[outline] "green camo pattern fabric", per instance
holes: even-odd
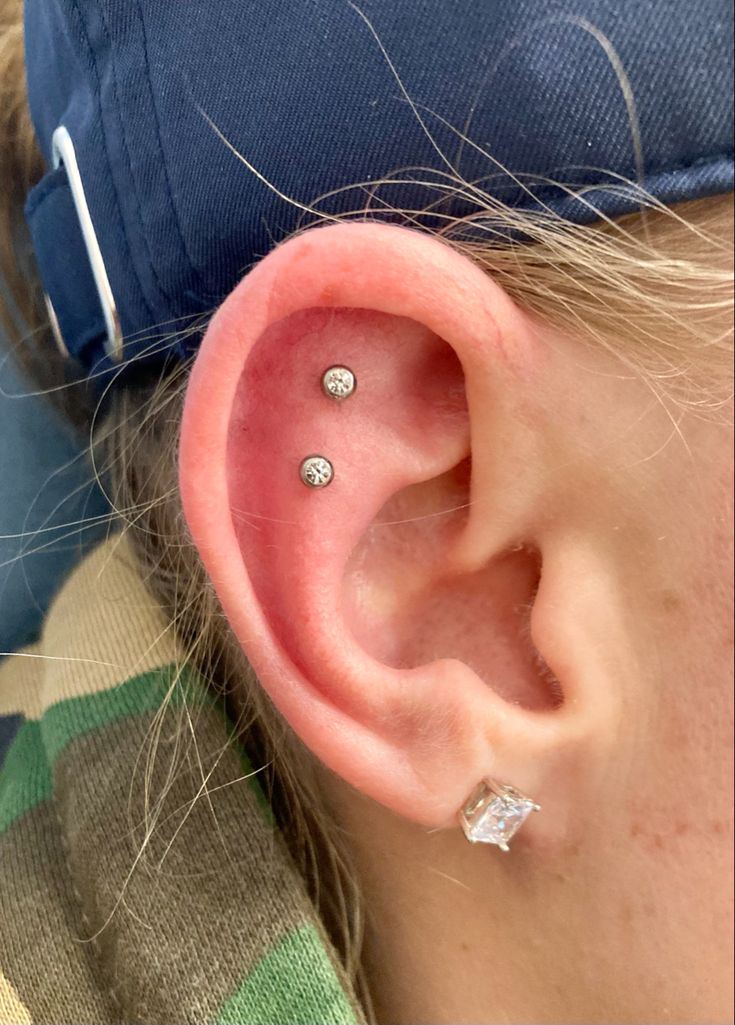
[[[365,1016],[275,824],[259,777],[231,736],[227,718],[192,671],[180,666],[172,641],[123,544],[113,539],[92,555],[68,582],[50,615],[40,645],[0,664],[0,1022],[294,1023],[364,1023]]]

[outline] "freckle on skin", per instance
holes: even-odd
[[[661,605],[664,611],[669,612],[673,612],[678,610],[682,604],[681,598],[674,591],[664,591],[661,596]]]
[[[687,823],[683,822],[679,822],[676,824],[675,831],[676,835],[679,836],[683,835],[689,832],[689,827]]]

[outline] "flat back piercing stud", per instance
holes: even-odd
[[[322,376],[322,387],[325,394],[329,397],[340,401],[350,397],[356,389],[357,381],[353,372],[345,366],[336,365],[327,369]]]
[[[459,819],[466,837],[472,843],[483,842],[497,845],[504,851],[509,851],[508,842],[522,826],[531,811],[539,811],[541,807],[532,800],[511,786],[486,778],[477,785],[459,812]]]
[[[300,468],[300,476],[303,483],[310,488],[323,488],[330,484],[334,476],[334,469],[332,463],[324,457],[319,455],[314,455],[306,458],[302,461]]]

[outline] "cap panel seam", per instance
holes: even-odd
[[[158,290],[169,308],[168,312],[173,312],[171,306],[175,307],[175,302],[161,281],[151,252],[148,238],[144,226],[144,221],[136,179],[133,171],[127,132],[119,95],[119,86],[115,55],[115,48],[106,18],[104,3],[99,3],[98,8],[102,27],[105,33],[110,56],[110,64],[112,71],[112,80],[115,104],[115,111],[120,128],[122,144],[122,148],[124,152],[134,200],[134,205],[137,222],[137,230],[143,242],[152,276]]]
[[[96,55],[89,36],[85,19],[77,0],[67,0],[71,7],[75,10],[83,37],[89,56],[90,62],[95,78],[96,93],[95,102],[99,118],[101,131],[104,142],[105,152],[109,174],[122,231],[130,261],[130,265],[137,282],[141,297],[151,319],[155,323],[156,315],[135,267],[126,224],[115,177],[112,171],[112,162],[109,149],[107,128],[103,114],[101,99],[102,94],[100,76]],[[123,144],[129,162],[129,157],[123,131]],[[102,17],[102,22],[107,33],[107,28]]]
[[[675,174],[682,171],[705,169],[715,165],[724,163],[733,164],[733,151],[724,151],[700,157],[693,160],[674,164],[668,167],[665,163],[651,169],[647,169],[641,181],[622,177],[613,171],[607,171],[608,178],[599,176],[588,181],[564,183],[561,178],[557,181],[542,180],[535,188],[533,172],[526,175],[529,180],[526,184],[534,189],[533,196],[539,198],[558,192],[559,188],[582,189],[586,192],[613,187],[617,189],[624,187],[646,191],[646,183],[665,174]],[[506,185],[497,184],[493,187],[499,192],[503,187],[508,192],[519,191],[520,187],[510,179]],[[585,170],[583,166],[569,165],[561,168],[551,174],[559,174],[563,171]]]
[[[207,293],[207,283],[204,277],[192,259],[184,235],[178,211],[173,194],[166,155],[160,128],[161,122],[155,92],[153,87],[149,57],[147,29],[144,14],[139,0],[135,0],[135,9],[140,23],[143,42],[143,56],[145,64],[145,70],[154,118],[154,127],[167,194],[172,213],[172,217],[182,250],[188,265],[200,287]]]

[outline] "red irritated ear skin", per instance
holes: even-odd
[[[565,702],[565,681],[554,676],[533,645],[535,607],[528,630],[519,629],[518,609],[532,610],[551,585],[539,579],[544,558],[531,529],[544,496],[536,489],[538,444],[524,398],[544,364],[544,349],[529,321],[483,271],[443,243],[413,230],[386,225],[353,223],[316,228],[277,247],[236,287],[213,319],[194,365],[185,403],[180,450],[180,489],[189,529],[234,633],[275,705],[318,758],[354,787],[402,815],[430,827],[450,826],[473,785],[486,774],[508,780],[538,798],[546,777],[559,773],[561,748],[572,749],[585,730],[585,701]],[[331,365],[347,365],[357,376],[357,389],[349,399],[337,403],[321,390],[322,374]],[[327,457],[335,476],[326,488],[312,490],[301,481],[300,465],[311,454]],[[563,829],[561,813],[546,830]]]

